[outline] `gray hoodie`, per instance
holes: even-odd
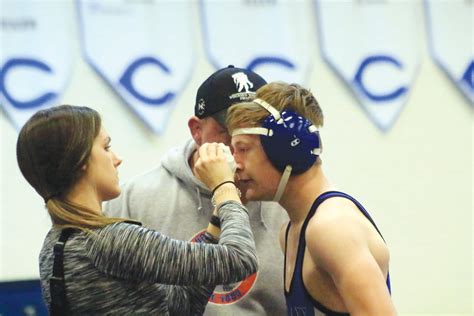
[[[173,148],[164,156],[160,165],[148,172],[132,179],[122,186],[122,194],[117,198],[105,204],[104,211],[108,216],[125,217],[142,222],[144,226],[155,229],[166,235],[177,239],[199,241],[203,232],[207,227],[213,209],[210,201],[211,193],[193,174],[189,165],[188,160],[196,148],[196,144],[190,139],[184,146]],[[278,238],[280,227],[288,218],[285,211],[275,202],[249,202],[246,206],[249,211],[250,223],[254,235],[259,263],[259,269],[257,273],[241,282],[216,287],[214,292],[206,309],[205,315],[286,315],[286,307],[283,292],[283,255],[280,248]]]

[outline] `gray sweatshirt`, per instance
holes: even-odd
[[[66,243],[64,251],[64,274],[66,295],[70,308],[68,315],[169,315],[201,315],[215,285],[221,282],[240,280],[257,271],[257,261],[252,234],[249,227],[248,216],[242,206],[234,202],[222,206],[220,213],[222,228],[219,245],[204,243],[191,243],[172,239],[153,230],[129,223],[117,223],[96,229],[92,233],[78,232],[73,234]],[[47,235],[40,254],[40,274],[43,295],[48,306],[51,302],[50,285],[54,256],[53,251],[54,245],[58,240],[61,230],[53,227]],[[204,236],[205,242],[213,242],[213,237],[206,233]]]
[[[146,173],[132,179],[122,186],[122,193],[118,198],[107,203],[104,208],[105,213],[110,216],[121,216],[142,222],[144,226],[153,228],[176,239],[200,241],[200,237],[207,226],[212,213],[211,194],[204,184],[194,176],[189,166],[188,159],[194,151],[196,146],[193,140],[189,140],[184,146],[173,148],[162,158],[162,162],[157,167]],[[241,282],[219,286],[215,290],[206,308],[205,315],[286,315],[286,309],[283,291],[283,255],[280,249],[278,238],[279,231],[283,223],[288,220],[286,213],[276,202],[250,202],[245,206],[249,211],[250,222],[256,245],[259,267],[258,272]]]

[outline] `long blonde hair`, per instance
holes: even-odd
[[[101,118],[97,111],[87,107],[63,105],[44,110],[40,110],[30,118],[20,131],[17,143],[17,159],[20,170],[25,178],[44,200],[54,226],[79,228],[80,230],[87,230],[126,220],[118,218],[109,218],[90,209],[67,200],[66,197],[76,182],[80,179],[83,174],[82,166],[86,164],[90,156],[93,143],[101,128]]]

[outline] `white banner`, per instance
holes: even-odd
[[[369,116],[380,129],[387,130],[394,124],[408,98],[410,87],[415,79],[420,61],[420,37],[421,21],[417,20],[418,4],[414,1],[372,1],[342,0],[338,1],[324,0],[317,0],[317,11],[320,39],[320,46],[323,57],[337,73],[350,87]]]
[[[86,59],[91,65],[125,101],[138,116],[154,131],[158,133],[164,129],[170,113],[176,101],[177,96],[190,78],[195,61],[191,9],[192,3],[188,1],[117,1],[79,0],[78,5],[80,14],[84,54]]]
[[[468,99],[470,104],[474,106],[474,55],[473,46],[474,38],[473,34],[474,30],[474,2],[467,0],[456,0],[444,1],[426,0],[425,5],[431,54],[436,63],[446,72],[448,76],[460,89]]]
[[[255,71],[268,81],[276,81],[281,80],[303,84],[307,81],[307,77],[310,69],[313,38],[307,36],[312,35],[307,30],[311,29],[314,16],[311,12],[311,2],[306,0],[294,1],[285,0],[265,1],[231,0],[224,1],[218,0],[201,0],[201,6],[205,48],[209,59],[216,68],[223,68],[230,64]]]
[[[0,101],[2,109],[16,128],[21,128],[28,119],[38,110],[57,105],[58,100],[66,87],[70,78],[71,68],[71,37],[70,22],[73,18],[73,7],[71,1],[64,1],[6,0],[1,3],[0,24]]]

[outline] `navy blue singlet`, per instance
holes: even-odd
[[[335,312],[327,308],[310,296],[304,285],[302,273],[303,267],[303,262],[306,245],[305,232],[309,221],[315,213],[319,205],[328,198],[337,197],[341,197],[346,198],[352,201],[372,224],[383,239],[381,234],[374,222],[366,210],[357,200],[345,193],[336,191],[330,191],[322,194],[315,200],[304,222],[300,233],[293,278],[290,284],[289,292],[286,291],[286,264],[287,242],[290,223],[288,225],[286,230],[285,241],[284,281],[284,286],[287,308],[289,316],[341,316],[350,314]],[[391,290],[389,274],[386,282],[390,293]]]

